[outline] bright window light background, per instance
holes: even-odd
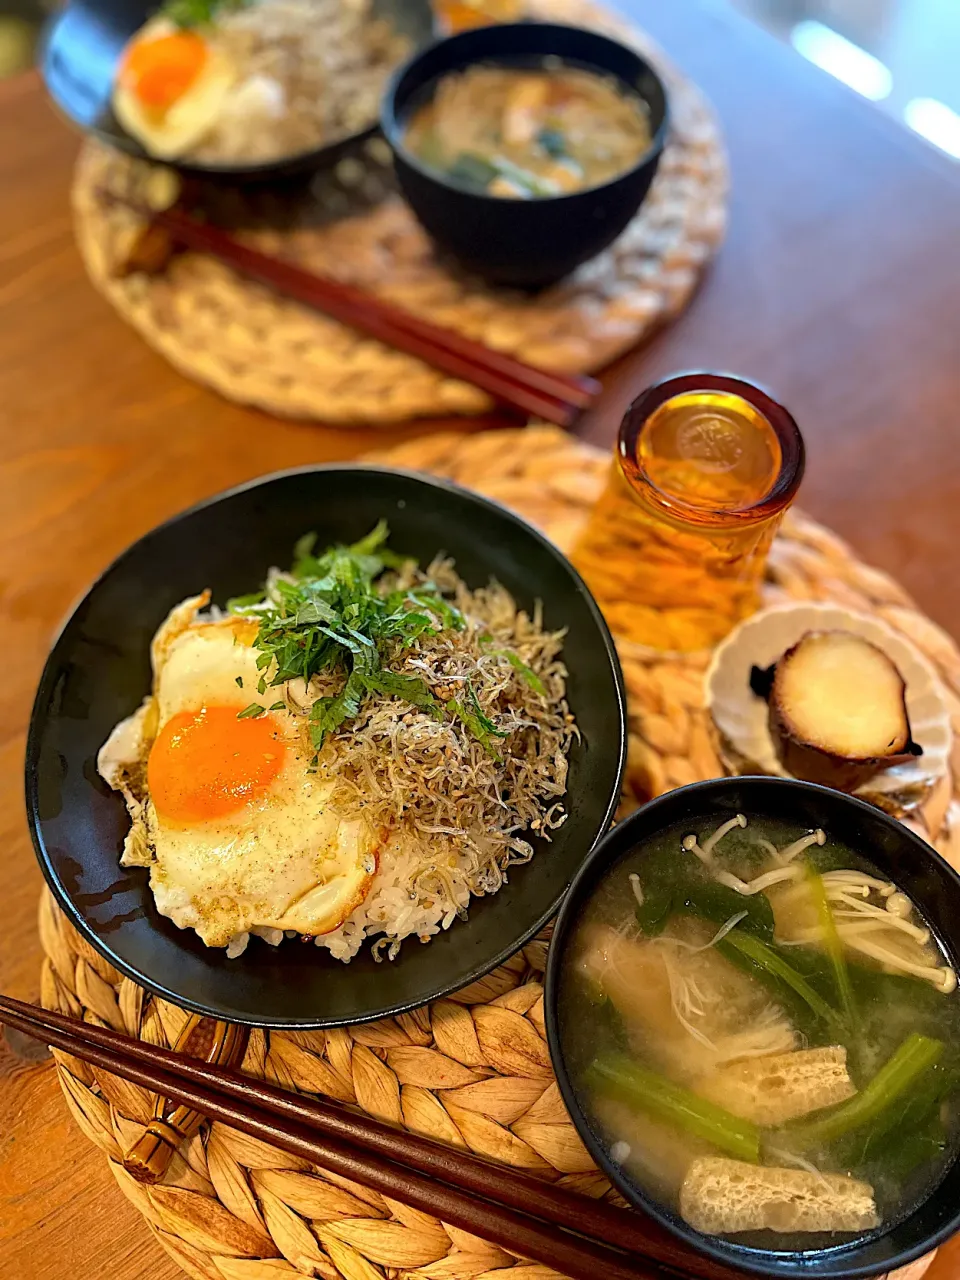
[[[909,127],[940,149],[960,161],[960,115],[938,100],[930,98],[915,98],[908,102],[904,110],[904,118]]]
[[[790,42],[801,55],[867,99],[879,103],[889,98],[894,89],[894,75],[884,62],[831,28],[816,20],[806,19],[796,24],[790,32]],[[903,106],[891,104],[894,114],[899,114],[910,129],[953,158],[960,159],[960,115],[945,103],[933,97],[911,97]]]
[[[841,82],[953,159],[960,159],[960,0],[725,0],[792,47],[806,59]]]
[[[876,57],[818,21],[804,20],[793,27],[790,38],[795,49],[808,60],[872,101],[880,101],[889,96],[893,85],[893,78],[889,69]]]

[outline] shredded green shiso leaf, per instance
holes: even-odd
[[[259,694],[298,678],[306,685],[316,676],[340,677],[340,689],[317,697],[310,708],[310,740],[318,752],[329,734],[351,723],[369,697],[398,698],[436,717],[456,717],[493,758],[498,758],[494,740],[508,736],[484,711],[469,680],[461,697],[439,700],[420,677],[393,669],[421,637],[464,628],[464,616],[431,582],[391,589],[383,581],[388,570],[400,570],[414,562],[388,549],[389,526],[382,519],[366,537],[351,545],[336,545],[314,555],[315,534],[307,535],[296,544],[291,572],[274,577],[261,592],[227,601],[230,612],[258,619],[259,629],[254,644],[258,650]],[[536,693],[545,693],[541,678],[511,650],[494,650],[494,656],[503,656]],[[240,718],[260,716],[268,707],[253,702],[238,714]]]
[[[220,13],[240,10],[247,7],[251,0],[166,0],[159,11],[159,15],[166,18],[177,26],[185,29],[212,24]]]

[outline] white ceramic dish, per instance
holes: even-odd
[[[752,666],[768,667],[808,631],[842,629],[864,637],[886,653],[899,669],[906,684],[906,701],[913,739],[924,749],[920,757],[875,775],[855,791],[901,817],[919,810],[948,772],[953,733],[947,703],[937,674],[924,656],[905,638],[877,619],[830,604],[803,602],[772,607],[755,615],[739,626],[717,648],[705,677],[705,699],[716,733],[718,749],[724,764],[734,774],[757,773],[792,777],[780,762],[769,730],[767,703],[752,692],[749,681]]]

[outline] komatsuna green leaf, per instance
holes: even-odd
[[[190,28],[212,23],[220,11],[235,11],[245,7],[251,0],[167,0],[160,10],[162,15],[181,28]]]
[[[536,142],[547,155],[556,160],[569,157],[569,150],[566,138],[562,131],[557,128],[543,127],[536,136]]]

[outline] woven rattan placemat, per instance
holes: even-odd
[[[549,1269],[522,1263],[492,1246],[218,1124],[187,1143],[160,1186],[136,1184],[118,1162],[152,1112],[147,1092],[57,1053],[60,1081],[73,1118],[107,1157],[122,1190],[145,1218],[161,1244],[195,1280],[292,1280],[297,1275],[366,1280],[409,1274],[423,1280],[554,1280]],[[547,940],[541,937],[488,977],[448,999],[381,1023],[324,1032],[252,1032],[244,1069],[286,1087],[354,1103],[369,1113],[597,1196],[610,1193],[572,1128],[553,1080],[544,1032],[542,986]],[[467,436],[448,434],[419,439],[377,456],[380,460],[450,476],[518,509],[566,548],[605,480],[608,456],[550,427]],[[722,773],[710,741],[701,699],[704,659],[665,657],[622,645],[621,654],[629,694],[630,736],[624,810],[661,790]],[[767,599],[828,599],[870,611],[910,637],[937,667],[951,703],[955,730],[960,731],[960,654],[950,639],[919,612],[893,580],[859,562],[848,547],[824,528],[795,513],[789,517],[771,555]],[[45,892],[40,910],[43,1004],[166,1045],[174,1043],[187,1015],[122,977],[73,931]],[[949,784],[927,804],[926,818],[941,853],[960,865],[960,806]]]
[[[602,28],[638,47],[658,68],[669,86],[672,127],[655,182],[642,210],[614,245],[564,283],[533,298],[502,290],[492,291],[444,266],[394,187],[385,142],[374,142],[315,181],[310,190],[250,189],[208,196],[217,221],[262,228],[250,236],[260,247],[372,290],[416,313],[533,363],[570,372],[598,369],[681,311],[724,233],[727,177],[725,156],[714,114],[697,87],[672,66],[642,33],[589,0],[530,0],[530,15]],[[81,153],[74,180],[73,205],[77,239],[92,282],[126,320],[180,371],[232,399],[287,416],[388,425],[419,416],[480,413],[492,407],[486,394],[242,278],[214,260],[199,254],[179,255],[162,276],[115,276],[115,264],[125,256],[131,216],[104,199],[104,190],[128,191],[145,177],[149,167],[90,140]]]

